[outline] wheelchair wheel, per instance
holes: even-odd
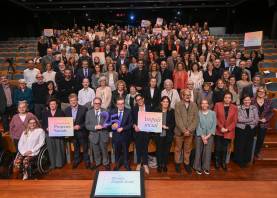
[[[37,162],[37,168],[40,174],[46,174],[48,171],[50,166],[50,162],[48,152],[46,145],[44,145],[41,149],[38,155]]]

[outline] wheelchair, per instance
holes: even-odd
[[[38,155],[34,157],[34,158],[31,163],[29,169],[27,170],[28,172],[29,179],[34,179],[38,178],[38,177],[46,174],[49,170],[50,165],[50,161],[46,144],[44,144],[41,148]],[[21,176],[23,169],[24,168],[20,168],[19,172],[20,176],[17,177],[19,177]]]

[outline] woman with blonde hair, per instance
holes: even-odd
[[[114,108],[116,107],[116,104],[117,98],[123,98],[125,100],[127,94],[127,90],[126,83],[122,80],[118,80],[116,84],[116,90],[115,90],[112,92],[111,107]]]
[[[105,109],[108,109],[110,107],[112,95],[112,91],[110,87],[108,86],[107,82],[107,78],[105,76],[101,76],[98,81],[99,86],[96,90],[96,97],[97,97],[101,98],[102,102],[101,107]]]
[[[42,146],[44,145],[45,141],[45,134],[44,130],[40,127],[39,121],[36,118],[32,117],[33,118],[28,119],[26,128],[19,139],[18,148],[19,151],[14,161],[14,167],[16,171],[20,169],[22,166],[23,170],[23,180],[27,180],[30,175],[29,171],[31,166],[33,162],[34,157],[37,156]]]

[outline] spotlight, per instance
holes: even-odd
[[[182,13],[179,11],[177,11],[177,15],[180,15]]]
[[[130,20],[134,20],[135,18],[135,16],[134,15],[130,15]]]

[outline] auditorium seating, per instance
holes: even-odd
[[[277,41],[264,38],[263,47],[265,58],[259,65],[261,74],[263,75],[269,93],[269,97],[273,99],[274,107],[274,115],[271,121],[269,129],[265,140],[263,152],[262,154],[263,158],[254,162],[258,164],[263,164],[272,163],[277,164],[277,102]],[[15,71],[12,82],[14,84],[16,84],[18,79],[23,78],[23,71],[26,67],[25,61],[30,58],[34,58],[37,54],[37,38],[31,37],[29,38],[11,38],[6,41],[0,41],[0,74],[8,74],[8,64],[9,63],[5,62],[6,58],[13,58]],[[240,44],[240,48],[243,48],[243,34],[237,34],[231,35],[225,34],[227,35],[217,35],[215,39],[222,38],[228,41],[236,41]],[[149,144],[149,151],[155,151],[155,144]],[[271,72],[267,74],[262,73],[265,71]]]

